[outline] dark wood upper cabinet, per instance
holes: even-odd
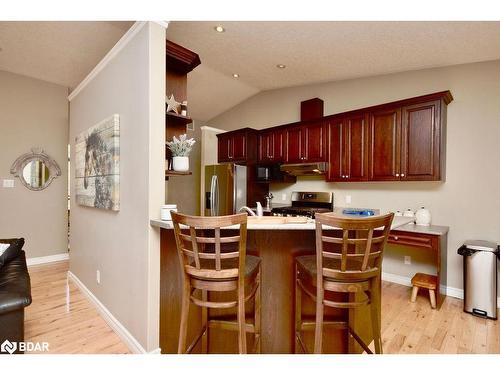
[[[350,116],[344,119],[343,124],[344,131],[343,134],[344,143],[343,152],[343,166],[342,170],[344,180],[353,181],[364,181],[368,180],[368,155],[369,139],[368,116],[363,113],[358,115]]]
[[[336,181],[344,181],[343,161],[344,149],[344,135],[343,137],[344,129],[343,118],[332,118],[328,123],[327,127],[329,148],[328,149],[328,164],[327,181],[333,182]]]
[[[259,132],[248,128],[219,135],[219,162],[242,162],[253,160],[269,163],[289,163],[328,162],[327,181],[337,182],[362,181],[445,181],[445,171],[446,107],[453,99],[449,91],[436,93],[342,113],[316,119],[266,129]],[[303,102],[303,106],[315,104],[319,109],[314,111],[320,113],[320,107],[312,100]]]
[[[304,127],[300,125],[296,125],[285,129],[285,162],[290,163],[300,163],[304,162],[305,158],[304,147]]]
[[[364,181],[368,180],[368,151],[369,141],[368,116],[364,113],[343,117],[335,117],[330,120],[328,127],[329,151],[328,155],[329,167],[327,178],[328,181],[338,181],[342,182],[351,181]]]
[[[402,110],[402,133],[401,156],[401,163],[400,176],[402,180],[441,180],[441,151],[444,135],[444,128],[445,124],[440,120],[440,110],[441,104],[439,100],[403,107]]]
[[[283,161],[283,130],[272,130],[270,131],[263,131],[259,132],[259,158],[258,158],[260,162],[274,162],[278,163]]]
[[[324,121],[321,121],[313,123],[304,126],[304,140],[303,142],[305,146],[304,159],[305,162],[322,162],[326,160],[326,148],[327,142],[326,127]]]
[[[295,125],[285,128],[284,134],[285,156],[284,161],[288,163],[296,163],[319,162],[326,161],[327,143],[327,129],[324,121],[317,121],[317,122]]]
[[[218,134],[218,162],[221,163],[227,162],[242,163],[253,162],[257,160],[257,151],[258,145],[257,132],[255,129],[247,128],[234,131]]]
[[[382,181],[399,180],[401,139],[401,108],[397,108],[374,111],[369,114],[370,137],[369,158],[369,174],[370,180]]]

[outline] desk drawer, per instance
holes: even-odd
[[[388,242],[393,244],[397,244],[411,246],[423,247],[428,248],[432,248],[432,238],[428,236],[422,235],[411,234],[401,233],[390,233],[389,235]]]

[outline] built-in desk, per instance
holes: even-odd
[[[447,234],[450,228],[446,226],[426,226],[411,224],[407,224],[391,230],[388,241],[389,243],[413,247],[420,249],[424,249],[432,252],[434,261],[436,266],[437,283],[436,296],[437,308],[439,309],[444,301],[447,282]]]

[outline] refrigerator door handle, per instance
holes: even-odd
[[[218,216],[219,214],[219,186],[218,177],[216,176],[214,176],[214,183],[215,201],[215,212],[213,216]]]
[[[216,206],[215,197],[215,182],[216,176],[214,175],[213,174],[211,179],[210,194],[210,216],[214,216],[215,204]]]

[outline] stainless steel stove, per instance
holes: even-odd
[[[292,205],[284,207],[274,208],[271,210],[272,216],[304,216],[314,218],[316,213],[331,212],[333,211],[334,207],[333,193],[329,192],[293,192],[291,197]]]

